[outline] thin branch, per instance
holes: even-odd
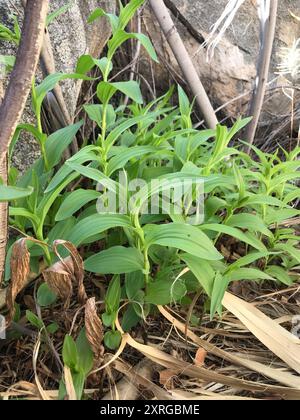
[[[150,4],[155,15],[168,42],[175,56],[180,67],[189,86],[190,87],[202,114],[209,128],[215,128],[218,122],[211,103],[204,88],[191,59],[177,30],[174,24],[167,8],[165,5],[163,0],[150,0]]]
[[[44,32],[49,0],[31,0],[26,7],[21,40],[16,59],[16,63],[11,76],[0,110],[0,174],[4,182],[7,183],[7,153],[13,136],[18,123],[22,115],[31,87],[32,80],[35,73],[44,36]],[[5,255],[7,239],[7,205],[0,205],[0,279],[2,279],[4,269]]]
[[[253,97],[250,108],[249,115],[254,116],[246,131],[246,137],[249,144],[248,153],[251,151],[250,145],[253,144],[261,113],[265,95],[269,72],[272,53],[274,41],[276,25],[278,5],[278,0],[272,0],[270,3],[270,7],[268,20],[262,25],[261,34],[261,51],[258,63],[257,85]]]

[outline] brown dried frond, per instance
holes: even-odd
[[[83,304],[87,301],[87,297],[84,285],[84,266],[82,258],[75,246],[71,243],[67,241],[63,240],[56,240],[53,244],[53,249],[55,253],[63,264],[65,263],[65,259],[62,259],[58,251],[58,246],[60,245],[67,249],[70,253],[70,257],[72,261],[72,265],[70,264],[66,265],[66,269],[72,277],[73,281],[77,284],[78,288],[78,301]]]
[[[51,290],[65,302],[63,307],[68,308],[70,303],[70,299],[73,293],[72,277],[69,271],[73,271],[73,263],[71,257],[67,257],[64,261],[60,261],[56,263],[52,266],[43,272],[43,276],[45,281],[48,285]],[[66,267],[70,267],[67,271]]]
[[[87,300],[85,307],[85,318],[86,336],[89,343],[92,349],[94,356],[94,363],[96,367],[100,366],[103,360],[104,348],[102,344],[103,340],[103,330],[102,323],[97,313],[95,298],[91,298]]]
[[[11,266],[11,281],[7,291],[6,302],[7,307],[9,312],[7,323],[9,325],[13,319],[15,310],[14,308],[15,300],[17,296],[26,284],[30,273],[30,254],[28,251],[26,243],[27,238],[23,238],[17,241],[16,241],[13,247],[10,264]]]

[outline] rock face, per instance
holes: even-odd
[[[96,57],[99,57],[107,40],[110,35],[110,27],[108,23],[104,18],[96,21],[92,24],[87,23],[88,16],[98,7],[104,8],[107,12],[114,12],[115,8],[115,2],[109,2],[105,0],[91,0],[87,1],[75,0],[70,8],[52,22],[48,29],[52,46],[56,67],[56,71],[69,73],[74,72],[77,60],[82,54],[90,54]],[[16,167],[22,171],[35,160],[39,153],[38,148],[33,139],[26,134],[17,145],[13,162]],[[11,26],[12,22],[11,15],[14,14],[18,16],[18,20],[21,24],[23,16],[23,9],[21,1],[0,0],[0,21],[6,25]],[[67,80],[61,84],[66,104],[69,111],[70,115],[74,115],[81,86],[81,81]],[[15,54],[15,48],[6,42],[0,41],[0,54],[12,55]],[[66,4],[66,0],[52,0],[50,3],[50,12],[57,10]],[[29,103],[24,116],[24,121],[28,122],[34,120]],[[0,71],[0,83],[2,74],[2,82],[4,86],[7,82],[6,77]],[[37,74],[37,80],[41,79],[41,74]]]
[[[237,13],[232,24],[226,32],[222,40],[215,50],[213,58],[208,61],[205,49],[201,48],[202,41],[206,39],[211,30],[212,25],[218,20],[229,0],[208,1],[204,0],[165,0],[172,11],[175,24],[179,31],[199,73],[207,91],[216,108],[228,104],[224,109],[226,116],[237,116],[244,113],[248,108],[249,95],[242,96],[253,87],[256,74],[256,68],[259,46],[259,22],[255,0],[246,0]],[[281,48],[290,47],[295,39],[300,38],[300,22],[290,12],[300,17],[300,0],[280,0],[279,6],[276,37],[273,55],[271,72],[269,80],[278,79],[272,83],[272,88],[286,83],[286,80],[281,80],[276,73],[279,61],[278,55]],[[144,19],[145,26],[151,37],[159,53],[162,64],[169,69],[173,67],[174,75],[178,74],[178,67],[173,55],[161,34],[159,28],[151,11],[147,10]],[[279,96],[272,93],[272,99],[268,97],[268,101],[265,107],[266,111],[279,115],[286,114],[290,103],[289,99],[281,92]],[[164,70],[159,73],[158,79],[160,85],[162,80],[167,78]]]

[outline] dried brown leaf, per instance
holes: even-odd
[[[165,369],[159,372],[159,382],[165,389],[170,390],[174,389],[174,378],[178,377],[177,376],[177,371],[170,369]]]
[[[11,281],[7,291],[6,299],[6,303],[9,313],[7,321],[8,325],[10,324],[14,316],[15,309],[14,308],[15,300],[17,296],[27,283],[28,278],[30,273],[30,254],[28,251],[26,243],[27,238],[23,238],[17,241],[16,241],[13,247],[12,252],[10,264],[11,266]]]
[[[69,271],[73,269],[72,259],[69,257],[64,260],[64,262],[60,261],[56,263],[42,273],[45,281],[48,285],[51,290],[65,302],[64,306],[67,309],[70,303],[70,299],[73,293],[72,277]],[[67,271],[66,267],[70,267]]]
[[[75,246],[71,243],[67,241],[63,240],[56,240],[53,244],[53,249],[55,253],[63,264],[65,263],[65,259],[61,257],[58,251],[58,246],[62,246],[70,252],[70,257],[72,261],[72,268],[69,263],[66,267],[66,269],[72,277],[74,281],[78,287],[78,301],[83,304],[87,301],[87,297],[84,285],[84,264],[81,256]]]
[[[196,353],[196,355],[194,361],[195,365],[200,366],[204,366],[206,357],[207,357],[207,351],[205,349],[201,348],[199,348]]]
[[[95,298],[91,298],[87,300],[85,307],[85,319],[86,335],[89,342],[91,346],[94,356],[94,363],[95,367],[99,367],[102,364],[104,352],[104,348],[102,344],[103,340],[103,330],[102,323],[97,313]]]

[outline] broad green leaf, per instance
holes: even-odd
[[[69,74],[63,73],[53,73],[45,78],[42,83],[35,88],[35,95],[33,95],[33,105],[36,112],[39,113],[40,109],[41,109],[42,103],[48,92],[52,90],[58,82],[63,80],[70,79],[93,80],[93,79],[89,77],[82,74],[73,73]]]
[[[56,215],[55,220],[60,221],[67,219],[74,214],[83,207],[90,202],[99,199],[100,193],[96,191],[92,190],[88,190],[78,189],[68,195],[63,202]]]
[[[144,263],[143,256],[139,250],[135,248],[128,248],[120,246],[115,246],[92,256],[85,261],[85,269],[88,271],[100,274],[119,274],[128,273],[144,269]]]
[[[300,212],[300,210],[294,209],[286,209],[274,210],[270,209],[267,214],[266,219],[266,223],[270,224],[269,225],[277,223],[281,223],[281,222],[293,217],[298,216],[299,216]]]
[[[141,123],[150,122],[150,123],[155,121],[157,117],[161,114],[161,111],[154,111],[156,112],[149,113],[146,115],[140,115],[136,117],[130,118],[129,118],[123,122],[110,132],[108,136],[107,137],[106,142],[107,150],[109,150],[113,145],[125,131],[137,124]]]
[[[40,307],[47,307],[51,305],[56,302],[57,296],[53,291],[52,293],[52,291],[46,283],[42,283],[38,289],[37,294],[37,301]]]
[[[27,188],[23,188],[13,187],[2,185],[0,183],[0,202],[5,202],[15,200],[26,197],[30,196],[33,192],[33,188],[29,187]]]
[[[46,142],[46,153],[49,165],[49,169],[50,169],[57,165],[60,161],[63,153],[71,143],[78,131],[84,123],[81,121],[73,125],[68,126],[57,131],[49,136]]]
[[[227,142],[228,140],[228,142],[240,131],[247,125],[251,122],[252,118],[253,117],[249,117],[243,119],[239,118],[230,130],[228,134]]]
[[[217,272],[215,276],[213,287],[212,295],[211,299],[210,314],[211,319],[212,319],[217,311],[220,315],[222,312],[222,302],[226,291],[230,282],[230,281],[227,277],[222,275],[221,273]]]
[[[78,164],[71,161],[66,161],[66,165],[74,171],[79,173],[84,176],[93,180],[100,184],[104,187],[111,191],[116,192],[117,192],[120,185],[102,173],[100,170],[93,168],[81,165]]]
[[[215,272],[209,263],[203,259],[194,256],[190,254],[182,254],[180,257],[187,265],[198,281],[200,286],[203,288],[208,296],[212,296],[213,284],[214,284]]]
[[[261,204],[262,206],[263,204],[272,206],[281,207],[284,203],[278,199],[274,197],[268,196],[264,194],[253,194],[250,196],[246,197],[242,203],[244,207],[245,206],[257,205]]]
[[[136,12],[140,6],[142,6],[145,1],[146,0],[130,0],[128,4],[125,7],[121,8],[119,17],[120,23],[120,28],[125,29],[130,20],[133,18]]]
[[[239,268],[237,269],[229,272],[227,275],[230,280],[230,281],[251,280],[257,281],[262,280],[275,280],[271,276],[264,272],[260,270],[253,268]]]
[[[157,281],[154,281],[148,284],[145,296],[145,302],[156,305],[166,305],[170,303],[176,302],[183,298],[186,295],[187,291],[184,281],[181,278],[176,281],[171,279],[162,279]]]
[[[96,8],[91,14],[88,19],[88,23],[92,23],[93,22],[97,19],[104,16],[108,18],[112,27],[113,31],[113,32],[118,28],[119,24],[119,19],[116,15],[108,13],[106,13],[103,9],[99,8]]]
[[[113,278],[110,282],[109,286],[107,290],[105,298],[106,312],[109,313],[115,313],[118,311],[120,303],[121,295],[120,275],[117,275],[113,277]]]
[[[268,274],[272,277],[276,279],[280,282],[288,286],[290,286],[293,284],[293,280],[289,275],[287,270],[279,266],[271,265],[273,266],[268,266],[265,271]]]
[[[78,367],[81,372],[86,376],[89,374],[93,367],[93,358],[94,358],[92,350],[86,336],[86,330],[84,327],[79,334],[79,335],[76,341],[76,345],[78,357]]]
[[[129,300],[135,300],[136,296],[140,290],[144,288],[145,283],[145,279],[143,274],[142,271],[135,271],[137,272],[127,273],[125,276],[125,284],[126,294]]]
[[[28,219],[33,222],[33,226],[37,227],[40,221],[39,217],[34,214],[26,209],[24,208],[10,207],[9,210],[9,215],[13,217],[18,216],[24,217]]]
[[[246,255],[245,256],[240,258],[229,266],[228,268],[228,272],[235,269],[251,264],[257,260],[265,258],[271,254],[272,253],[266,251],[264,252],[251,252]]]
[[[44,328],[44,324],[42,320],[39,317],[29,310],[26,310],[26,317],[27,319],[30,323],[32,325],[40,330]]]
[[[107,231],[108,229],[120,227],[126,228],[130,228],[132,227],[129,216],[123,215],[104,215],[96,214],[82,220],[75,225],[71,232],[69,237],[69,241],[73,243],[77,247],[84,242],[89,238],[97,234]]]
[[[121,29],[116,31],[114,35],[108,43],[108,56],[111,60],[115,53],[118,48],[125,42],[130,39],[134,39],[138,40],[145,49],[153,61],[158,62],[157,55],[153,46],[150,40],[146,35],[137,33],[128,33]]]
[[[128,150],[123,150],[110,159],[109,164],[108,162],[107,172],[109,176],[115,172],[117,170],[121,168],[124,168],[127,163],[129,160],[134,158],[141,157],[149,153],[154,153],[161,149],[159,149],[155,147],[149,146],[136,146],[126,149]]]
[[[280,243],[275,245],[275,250],[280,250],[288,254],[293,258],[299,263],[300,263],[300,250],[296,248],[292,245],[289,243]]]
[[[77,63],[76,69],[76,73],[81,74],[85,74],[90,71],[94,66],[95,68],[95,62],[94,58],[90,55],[81,55],[78,60]]]
[[[47,139],[47,135],[43,133],[40,132],[36,127],[31,124],[19,124],[16,129],[12,140],[9,149],[9,157],[11,158],[13,154],[14,149],[19,139],[21,131],[25,131],[33,135],[40,145],[40,146],[44,144],[45,143]]]
[[[76,344],[72,337],[70,335],[66,335],[64,340],[62,354],[64,364],[70,368],[72,370],[77,370],[78,364],[78,354]]]
[[[239,214],[232,215],[226,223],[227,227],[228,226],[239,228],[246,229],[253,232],[259,232],[263,234],[268,237],[272,237],[272,234],[263,221],[259,216],[253,214],[245,213],[239,213]]]
[[[106,347],[112,350],[116,350],[120,345],[121,344],[122,336],[120,332],[118,331],[107,331],[104,336],[104,342]]]
[[[99,149],[95,145],[91,145],[83,148],[75,155],[66,162],[76,163],[77,165],[81,165],[87,162],[92,161],[97,161],[98,157],[95,152]],[[49,184],[45,191],[45,193],[51,192],[54,189],[69,175],[72,173],[73,169],[71,168],[65,163],[57,172],[52,179]]]
[[[59,239],[63,240],[67,240],[69,236],[71,231],[75,225],[76,223],[76,219],[75,217],[71,217],[67,219],[57,223],[55,223],[54,227],[49,231],[48,236],[48,243],[51,244],[56,240]]]
[[[101,127],[102,121],[102,106],[98,104],[94,104],[90,105],[86,105],[85,104],[84,109],[88,115],[91,120],[97,123],[98,126]]]
[[[84,390],[84,386],[86,378],[86,376],[84,373],[80,372],[76,373],[72,372],[72,375],[73,383],[76,394],[78,400],[81,400]]]
[[[39,232],[42,237],[42,231],[44,222],[47,215],[50,209],[61,192],[75,179],[76,179],[76,174],[71,174],[68,178],[63,181],[56,189],[44,195],[43,199],[40,202],[36,212],[38,217],[39,217]]]
[[[129,304],[123,316],[121,326],[122,324],[122,329],[126,332],[128,332],[138,324],[141,320],[141,318],[136,312],[133,304]]]
[[[113,87],[124,94],[130,98],[135,102],[141,104],[143,103],[143,99],[140,88],[139,84],[135,81],[129,81],[127,82],[122,82],[110,83]]]
[[[117,88],[113,86],[113,84],[108,82],[102,81],[98,84],[97,89],[97,96],[99,100],[100,100],[102,104],[107,104],[117,91]]]
[[[189,117],[191,112],[191,105],[189,99],[187,95],[183,89],[179,84],[178,86],[178,91],[179,103],[180,111],[182,116]]]
[[[197,257],[209,260],[219,260],[223,258],[206,235],[198,228],[192,225],[175,223],[168,223],[170,224],[158,225],[150,225],[145,227],[146,239],[146,245],[148,249],[153,244],[181,249],[181,250]]]
[[[198,226],[202,230],[206,230],[225,234],[233,237],[237,239],[250,245],[256,249],[262,251],[267,251],[265,245],[258,239],[254,237],[250,237],[237,228],[221,224],[206,224]]]

